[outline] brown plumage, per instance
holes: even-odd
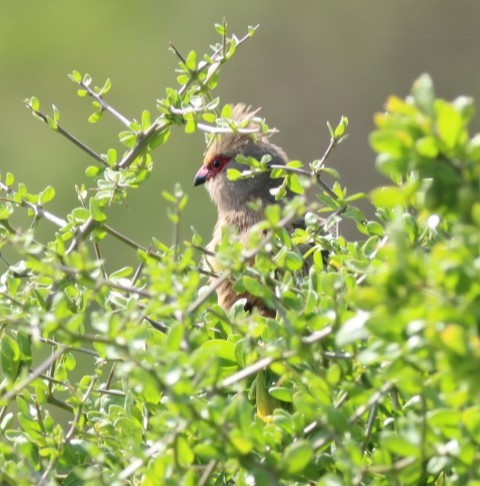
[[[230,181],[227,177],[227,168],[234,168],[242,171],[246,169],[245,165],[239,163],[234,159],[240,154],[260,160],[267,154],[272,157],[271,164],[286,164],[288,160],[286,153],[279,147],[271,143],[266,135],[259,133],[255,135],[255,140],[250,134],[228,133],[216,137],[207,149],[202,166],[197,173],[194,180],[194,186],[204,184],[217,208],[218,218],[213,234],[213,238],[207,247],[212,253],[222,238],[222,227],[227,226],[237,227],[241,239],[246,242],[250,228],[264,218],[263,211],[254,211],[247,206],[249,201],[260,200],[263,207],[276,202],[269,190],[280,185],[280,180],[271,179],[269,171],[259,174],[252,178]],[[272,315],[271,311],[267,310],[262,303],[250,295],[239,295],[233,291],[233,282],[225,281],[217,290],[219,304],[226,309],[230,308],[236,300],[242,297],[247,297],[247,307],[257,307],[266,314]],[[257,114],[242,104],[237,104],[233,110],[232,119],[240,123],[248,120],[247,128],[259,128],[258,124],[252,119]],[[214,257],[209,257],[209,262],[216,272],[221,272],[218,263]],[[213,277],[212,283],[216,282]]]

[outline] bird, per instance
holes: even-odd
[[[250,133],[234,131],[227,133],[217,134],[207,148],[202,165],[194,177],[194,186],[204,185],[217,209],[218,218],[214,228],[212,240],[207,246],[207,253],[214,256],[208,258],[209,264],[217,274],[222,271],[215,255],[215,247],[220,244],[226,226],[236,228],[242,242],[246,243],[251,228],[264,219],[263,211],[254,209],[249,203],[259,201],[262,208],[276,202],[271,190],[282,182],[277,179],[272,179],[270,170],[257,174],[253,177],[234,180],[227,178],[227,169],[245,170],[245,166],[236,160],[238,156],[252,157],[259,161],[267,154],[270,158],[269,165],[286,165],[289,160],[284,150],[270,141],[269,137],[260,130],[260,123],[254,118],[259,110],[252,110],[250,106],[240,103],[233,106],[231,120],[250,129],[258,129],[254,136]],[[211,283],[217,286],[218,304],[228,311],[239,298],[246,298],[246,311],[256,308],[266,316],[275,316],[273,310],[267,308],[261,300],[249,294],[238,295],[233,288],[233,280],[217,281],[218,277],[211,277]]]

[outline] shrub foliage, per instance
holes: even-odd
[[[242,39],[228,33],[226,24],[216,26],[220,40],[206,56],[179,53],[178,88],[167,88],[155,114],[144,111],[139,120],[129,120],[106,101],[111,82],[97,88],[89,75],[70,74],[80,95],[93,101],[92,123],[108,113],[125,125],[119,136],[123,149],[99,154],[63,128],[57,108],[48,116],[34,97],[26,102],[34,115],[89,155],[94,163],[85,170],[92,184],[75,188],[80,203],[67,214],[58,216],[47,209],[56,192],[51,186],[34,195],[9,172],[1,177],[0,233],[4,270],[0,278],[0,342],[1,358],[0,407],[0,476],[4,483],[19,484],[315,484],[479,484],[480,407],[478,371],[480,367],[480,136],[471,137],[467,129],[473,114],[473,101],[463,96],[451,102],[436,98],[430,77],[419,77],[407,98],[389,97],[384,112],[377,114],[371,139],[379,170],[393,181],[369,195],[376,217],[370,221],[355,204],[364,194],[349,194],[334,169],[327,166],[329,152],[346,137],[347,119],[330,128],[331,142],[320,159],[306,164],[296,161],[271,173],[283,182],[277,194],[280,203],[265,209],[266,220],[253,232],[246,248],[231,230],[217,250],[227,278],[234,278],[238,289],[259,296],[278,312],[275,319],[244,311],[241,300],[228,314],[217,305],[202,264],[204,243],[196,233],[187,242],[178,242],[177,229],[188,196],[178,187],[165,195],[174,229],[173,245],[155,240],[146,248],[109,224],[109,208],[124,203],[130,192],[139,189],[155,167],[153,151],[166,142],[171,129],[178,126],[188,134],[200,129],[208,134],[241,129],[230,120],[231,108],[213,96],[221,68],[256,30],[252,27]],[[103,242],[112,238],[136,252],[138,266],[107,272],[108,256],[101,252]],[[345,219],[354,220],[361,236],[350,242],[333,230]],[[302,216],[306,227],[289,234],[284,228],[288,222]],[[41,241],[37,229],[45,225],[56,229],[50,241]],[[245,160],[250,172],[265,170],[262,161]],[[320,188],[314,202],[305,197],[305,191],[314,184]],[[287,188],[297,196],[282,204]]]

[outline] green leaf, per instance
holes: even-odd
[[[221,117],[227,119],[231,118],[233,113],[233,108],[231,104],[227,104],[223,106],[221,114]]]
[[[0,220],[5,220],[7,219],[12,215],[14,211],[13,207],[10,203],[6,203],[4,204],[0,204]]]
[[[114,149],[110,148],[107,152],[107,162],[112,168],[117,162],[117,151]]]
[[[137,136],[135,132],[131,131],[124,131],[119,133],[119,139],[122,144],[129,148],[133,148],[135,145],[137,140]]]
[[[181,436],[177,436],[175,446],[176,444],[176,453],[179,464],[182,467],[188,467],[193,463],[195,459],[195,455],[189,443],[183,435],[179,435]]]
[[[289,189],[293,192],[297,194],[304,194],[305,190],[300,181],[300,179],[298,175],[294,174],[289,174],[287,178],[287,185]]]
[[[20,358],[21,354],[20,352],[20,348],[15,340],[5,333],[1,339],[0,346],[0,362],[2,366],[2,369],[6,377],[12,381],[16,380],[19,367]]]
[[[54,199],[55,195],[55,191],[53,187],[52,186],[48,186],[40,193],[39,198],[39,203],[44,204]]]
[[[226,360],[231,361],[236,363],[235,348],[235,344],[231,342],[225,340],[215,339],[210,339],[202,344],[202,349],[209,351],[212,355]]]
[[[435,94],[433,82],[431,78],[428,74],[424,74],[415,81],[412,89],[412,93],[415,103],[422,112],[431,117],[435,116],[434,115],[434,106]]]
[[[276,205],[270,205],[265,208],[265,217],[268,222],[274,227],[276,227],[280,221],[282,215],[280,206]]]
[[[454,148],[457,144],[461,135],[463,127],[463,122],[461,114],[457,111],[453,105],[442,100],[437,100],[435,104],[437,115],[437,130],[441,141],[445,144],[448,149]]]
[[[90,166],[86,168],[85,173],[87,177],[94,178],[99,175],[102,171],[102,168],[101,168],[97,166]]]
[[[101,89],[100,94],[103,96],[108,93],[111,89],[112,85],[111,79],[109,78],[107,78],[102,88]]]
[[[431,158],[435,158],[438,156],[439,150],[436,139],[432,136],[427,136],[418,139],[415,143],[415,148],[418,154],[424,157]]]
[[[159,146],[164,144],[169,139],[171,132],[170,126],[160,131],[156,132],[154,138],[150,141],[149,148],[151,150],[153,150]]]
[[[92,217],[95,221],[102,222],[107,220],[107,216],[104,211],[104,206],[98,199],[94,198],[90,198],[89,203],[89,210],[92,216]]]
[[[89,87],[92,82],[92,77],[87,73],[86,73],[83,78],[82,82],[85,86]]]
[[[353,342],[364,339],[369,336],[366,329],[366,324],[370,316],[370,313],[359,310],[357,314],[342,325],[338,331],[336,335],[336,344],[341,347]]]
[[[77,71],[75,70],[70,74],[68,75],[70,79],[78,84],[81,83],[82,79],[82,75]]]
[[[14,184],[15,180],[15,178],[13,174],[9,172],[8,171],[6,175],[5,184],[9,187],[10,187]]]
[[[327,375],[326,378],[329,384],[333,386],[337,386],[340,381],[342,376],[342,370],[341,368],[338,364],[334,363],[329,366],[329,367],[327,371]]]
[[[291,389],[285,387],[281,387],[277,386],[276,387],[272,387],[268,389],[268,393],[274,398],[280,401],[285,402],[292,403],[293,401],[293,393]]]
[[[451,350],[457,354],[461,356],[466,356],[468,351],[467,342],[468,344],[468,338],[464,328],[461,326],[453,324],[447,324],[441,333],[441,338],[445,345],[447,347]]]
[[[162,193],[161,194],[164,199],[171,203],[176,204],[177,199],[176,198],[175,196],[167,191],[162,191]]]
[[[231,432],[229,437],[232,444],[238,451],[240,454],[245,455],[251,452],[253,448],[253,444],[251,440],[247,437],[239,430],[236,429]]]
[[[414,142],[412,136],[407,131],[403,130],[382,129],[373,132],[370,136],[370,143],[373,149],[377,152],[387,154],[393,157],[404,157],[406,154],[408,149],[413,146]]]
[[[313,451],[312,444],[306,440],[299,440],[289,445],[285,450],[282,461],[283,466],[288,474],[300,474],[308,465],[313,457]]]
[[[340,138],[344,136],[346,132],[346,130],[348,126],[348,118],[344,116],[342,116],[340,121],[334,131],[334,137],[336,138]]]
[[[390,186],[385,186],[373,190],[370,196],[374,204],[378,208],[392,208],[404,205],[405,203],[405,197],[404,192],[400,187]]]
[[[367,224],[367,230],[369,235],[380,236],[381,238],[385,234],[385,230],[383,226],[375,221],[369,221]]]
[[[125,266],[117,270],[110,274],[110,278],[111,280],[127,278],[128,277],[133,274],[133,267],[129,266]]]
[[[182,74],[178,76],[177,77],[177,81],[181,86],[185,85],[189,82],[190,78],[190,76],[186,74]]]
[[[196,51],[191,50],[187,56],[186,61],[185,63],[188,70],[192,72],[196,70],[197,62],[197,55]]]
[[[462,422],[470,433],[474,436],[479,436],[480,432],[480,406],[476,405],[473,405],[462,411]]]
[[[93,124],[96,123],[102,119],[104,113],[104,109],[102,108],[89,115],[88,122]]]
[[[295,252],[291,251],[287,251],[284,258],[283,263],[286,269],[292,272],[298,271],[302,268],[304,263],[303,259],[300,255]]]
[[[132,443],[133,444],[142,442],[142,431],[140,425],[132,417],[121,416],[114,421],[113,426],[120,439],[122,439],[128,443]]]
[[[383,437],[382,442],[383,444],[389,451],[402,457],[412,456],[415,457],[420,457],[422,453],[421,449],[418,444],[414,444],[409,441],[403,437],[398,435],[394,435],[389,433],[389,434]]]
[[[242,179],[243,173],[243,172],[237,169],[227,169],[227,178],[232,181],[234,181]]]
[[[352,219],[357,222],[361,222],[365,220],[365,216],[363,212],[358,208],[354,206],[348,205],[343,214],[345,216],[344,217]]]
[[[36,97],[32,97],[26,100],[26,101],[29,107],[34,111],[39,111],[40,109],[40,103],[38,98]]]
[[[224,24],[215,23],[214,25],[216,32],[222,36],[226,35],[226,28]]]
[[[264,297],[264,285],[256,279],[247,275],[242,277],[241,282],[246,291],[254,296],[259,297]]]
[[[55,124],[56,125],[57,125],[60,118],[60,114],[58,108],[54,105],[52,105],[53,115],[53,120]]]
[[[185,133],[190,134],[188,133],[193,133],[195,132],[197,128],[197,124],[195,119],[196,118],[192,117],[188,119],[187,119],[185,127]]]

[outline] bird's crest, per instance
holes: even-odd
[[[266,139],[268,135],[264,133],[262,129],[264,124],[263,120],[256,116],[261,108],[253,109],[249,106],[239,103],[233,106],[232,112],[230,119],[234,124],[226,124],[217,131],[210,135],[205,154],[205,162],[207,162],[213,157],[220,154],[229,155],[234,155],[240,152],[242,148],[249,144],[253,139],[262,141]]]

